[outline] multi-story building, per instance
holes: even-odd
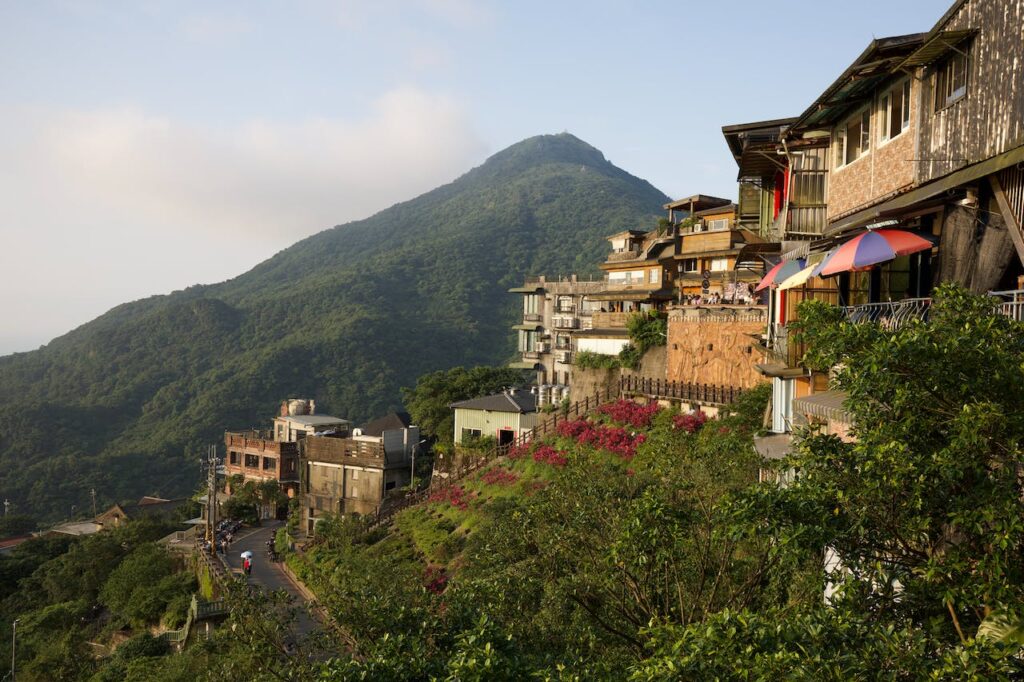
[[[956,281],[978,293],[1019,288],[1024,269],[1024,170],[1024,103],[1019,85],[1024,79],[1024,0],[958,0],[928,33],[877,39],[786,130],[779,146],[784,152],[801,143],[827,146],[827,224],[819,237],[796,248],[784,248],[783,259],[807,258],[809,264],[836,247],[873,229],[888,227],[930,238],[934,247],[887,260],[868,269],[843,272],[832,278],[810,277],[792,287],[778,286],[771,295],[770,354],[762,369],[773,381],[773,431],[787,433],[795,421],[839,410],[842,400],[827,391],[827,377],[813,374],[802,367],[803,348],[787,334],[801,301],[816,297],[843,306],[851,320],[897,325],[908,319],[927,316],[933,284]]]
[[[747,245],[767,245],[767,241],[756,232],[739,226],[736,204],[729,204],[698,210],[678,228],[679,246],[675,257],[678,271],[678,301],[685,302],[698,295],[702,300],[712,295],[717,300],[730,303],[749,303],[754,300],[753,287],[765,275],[764,261],[756,258],[740,259]]]
[[[346,420],[326,415],[315,415],[316,406],[313,400],[292,399],[283,402],[270,430],[251,429],[246,431],[225,432],[226,457],[224,464],[225,473],[229,477],[240,475],[246,481],[260,482],[270,480],[279,482],[282,490],[290,499],[300,493],[300,461],[299,442],[306,438],[328,432],[333,435],[347,435],[351,423]],[[263,518],[274,517],[280,510],[267,507],[259,511]]]
[[[586,279],[573,275],[565,278],[549,279],[543,276],[528,279],[524,286],[510,289],[510,293],[523,294],[523,323],[513,326],[519,335],[518,344],[521,360],[510,365],[517,368],[535,370],[537,385],[569,385],[574,349],[572,335],[575,331],[593,328],[593,313],[602,306],[593,297],[607,290],[609,284],[603,279]]]
[[[327,514],[376,514],[390,492],[410,485],[415,456],[422,443],[418,427],[411,425],[407,414],[393,413],[353,429],[350,437],[316,436],[302,440],[303,481],[302,485],[304,526],[308,534],[314,534],[316,523]]]

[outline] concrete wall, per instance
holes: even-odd
[[[621,350],[629,343],[629,337],[605,338],[599,338],[579,336],[576,342],[576,351],[587,351],[605,355],[618,355]]]
[[[701,308],[671,310],[668,323],[667,366],[665,375],[668,380],[686,383],[722,385],[748,388],[762,382],[763,378],[753,366],[762,358],[754,347],[757,342],[751,335],[758,336],[765,332],[768,312],[763,308],[740,308],[720,310]]]

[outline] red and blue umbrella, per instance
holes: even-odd
[[[763,289],[767,287],[776,285],[791,276],[805,268],[805,259],[795,259],[782,261],[769,270],[756,287],[755,292]]]
[[[827,276],[849,271],[867,270],[877,264],[932,248],[932,242],[908,231],[895,229],[879,229],[866,232],[841,245],[821,265],[819,275]]]

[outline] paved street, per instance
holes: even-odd
[[[274,590],[284,590],[295,597],[298,608],[296,627],[296,634],[300,639],[317,630],[321,627],[305,607],[305,599],[294,584],[288,578],[278,564],[270,561],[266,549],[266,542],[273,538],[278,528],[284,524],[280,521],[264,521],[260,528],[243,528],[233,541],[227,557],[230,565],[233,569],[241,569],[242,561],[240,554],[247,550],[253,552],[252,569],[249,579],[250,583]]]

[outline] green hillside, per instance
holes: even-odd
[[[505,290],[529,274],[595,271],[605,252],[604,236],[625,227],[651,225],[667,197],[650,185],[607,162],[599,151],[568,134],[530,138],[503,151],[455,181],[363,220],[330,229],[301,241],[233,280],[124,304],[36,351],[0,358],[0,494],[12,501],[17,511],[58,518],[86,507],[93,486],[102,504],[147,494],[178,495],[190,491],[198,478],[197,456],[224,431],[264,423],[282,397],[311,396],[329,412],[358,421],[399,406],[399,388],[427,372],[456,365],[499,363],[511,357],[514,342],[509,329],[518,307]]]

